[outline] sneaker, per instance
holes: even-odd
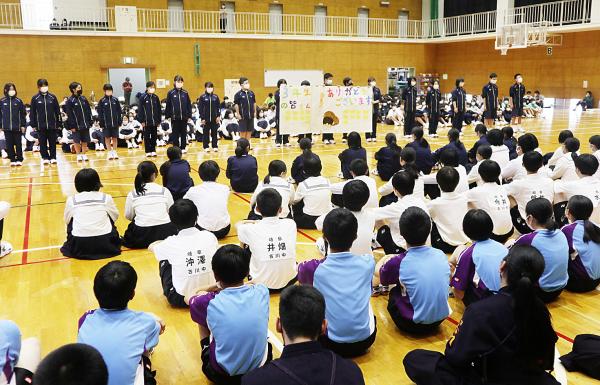
[[[18,167],[22,166],[24,164],[20,161],[16,162],[15,162]]]
[[[205,148],[202,150],[206,153],[209,153],[210,152],[210,148]]]
[[[294,184],[296,183],[294,179],[290,176],[291,177],[288,177],[287,181],[289,182],[287,183]]]
[[[187,149],[182,149],[182,154],[186,154],[187,153]]]
[[[129,150],[130,149],[134,147],[133,146],[131,142],[127,142],[127,146]]]
[[[151,155],[153,157],[157,157],[157,153],[156,152],[152,152]]]
[[[329,140],[330,144],[336,144],[335,140],[330,140],[330,142]]]
[[[8,155],[6,151],[5,150],[1,150],[0,153],[1,153],[1,157],[4,159],[8,158]]]
[[[340,171],[337,175],[338,178],[343,179],[344,177],[343,178],[343,173],[341,172]]]
[[[13,251],[13,247],[12,246],[9,242],[3,241],[1,242],[0,243],[0,258],[4,257],[9,254]]]
[[[108,152],[107,160],[111,160],[115,159],[113,157],[113,152],[112,150]]]
[[[346,143],[347,141],[347,139],[342,139],[342,143]]]
[[[83,161],[83,156],[81,155],[77,155],[77,160],[78,162]]]
[[[117,150],[113,150],[113,159],[119,159],[119,157],[116,151]]]
[[[323,140],[323,143],[327,145],[331,143],[330,142],[329,140]]]
[[[280,148],[281,146],[281,144],[280,143],[276,143],[275,146],[276,148]]]
[[[372,292],[371,296],[373,297],[377,297],[381,295],[381,289],[382,285],[377,285],[379,286],[373,286],[372,288]]]
[[[150,157],[153,155],[150,153],[146,153],[145,155],[146,157]]]
[[[33,146],[32,151],[35,152],[39,152],[40,150],[40,146]]]
[[[328,246],[326,242],[323,237],[319,237],[316,241],[315,243],[318,250],[323,257],[327,256],[328,252]]]
[[[372,138],[371,139],[372,142],[377,142],[377,138],[374,137]]]
[[[291,143],[287,142],[289,143],[285,143],[284,146],[289,148],[290,146],[291,148]]]
[[[219,151],[218,147],[214,147],[213,149],[213,153],[214,151],[215,153]]]
[[[51,159],[50,162],[52,164],[57,164],[57,160],[55,159]]]
[[[377,169],[373,169],[370,173],[373,175],[379,175],[378,171]]]
[[[82,155],[83,162],[84,161],[88,161],[89,160],[87,156],[88,155],[83,154],[85,155]]]
[[[47,159],[43,159],[42,161],[43,165],[44,163],[45,165],[50,163],[51,162]]]
[[[16,166],[16,163],[18,162],[10,162],[10,166],[12,167]]]

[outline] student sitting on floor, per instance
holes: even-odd
[[[380,207],[372,210],[376,220],[377,233],[376,240],[383,248],[386,254],[398,254],[402,252],[406,249],[406,243],[400,232],[399,221],[402,214],[407,208],[413,206],[418,207],[428,212],[426,204],[421,198],[413,194],[415,182],[414,176],[410,173],[401,171],[394,175],[392,179],[394,190],[394,194],[398,197],[398,201],[383,207]]]
[[[366,150],[362,147],[360,134],[354,131],[350,133],[349,132],[347,140],[348,148],[341,152],[338,157],[340,161],[341,165],[341,169],[340,176],[344,179],[352,179],[350,168],[351,162],[357,159],[361,159],[366,162],[367,157]]]
[[[152,243],[166,238],[177,233],[177,228],[170,222],[168,211],[173,203],[173,199],[169,190],[154,183],[158,174],[158,170],[153,162],[149,161],[143,161],[138,165],[137,172],[135,179],[135,189],[128,194],[125,205],[125,217],[131,221],[123,237],[123,246],[135,249],[146,248]]]
[[[597,159],[600,163],[600,135],[592,135],[589,139],[589,147],[591,152]],[[600,170],[598,170],[595,175],[599,180],[600,178]]]
[[[590,199],[581,195],[576,195],[571,197],[567,205],[566,214],[570,224],[563,227],[562,230],[566,237],[569,245],[569,251],[570,255],[568,269],[569,280],[566,287],[568,291],[579,292],[585,292],[593,290],[600,284],[600,227],[589,220],[593,210],[593,206]]]
[[[457,152],[459,159],[459,164],[466,168],[468,160],[467,152],[464,145],[460,140],[460,132],[455,128],[449,130],[447,135],[449,143],[437,149],[433,154],[433,158],[435,162],[440,161],[440,157],[443,151],[449,148],[453,149]]]
[[[555,167],[558,160],[563,157],[564,153],[564,144],[567,139],[574,137],[573,132],[567,129],[560,131],[558,138],[559,147],[552,153],[544,156],[545,163],[547,163],[548,167],[553,168]]]
[[[486,160],[481,163],[478,171],[484,183],[482,185],[468,191],[466,194],[469,204],[469,208],[476,209],[481,209],[487,212],[493,220],[494,228],[491,238],[501,243],[505,243],[513,234],[514,230],[511,219],[510,208],[510,201],[503,186],[498,184],[501,171],[500,166],[495,162],[491,160]]]
[[[432,220],[431,241],[432,246],[441,250],[445,253],[452,253],[460,245],[466,244],[469,240],[463,231],[456,224],[457,220],[464,217],[468,210],[468,204],[466,196],[455,191],[459,181],[459,176],[458,171],[452,167],[445,166],[436,173],[436,179],[441,191],[441,196],[430,201],[427,205]]]
[[[293,218],[299,229],[316,229],[315,222],[318,217],[329,212],[331,208],[331,193],[329,180],[321,176],[322,165],[319,157],[312,156],[305,158],[303,164],[304,174],[308,178],[299,184],[293,199],[291,202],[293,206]]]
[[[0,320],[0,385],[26,385],[32,383],[33,375],[40,360],[40,341],[36,338],[29,338],[22,340],[21,332],[17,324],[9,320]],[[36,384],[38,383],[36,376]]]
[[[375,226],[375,217],[372,211],[365,206],[370,198],[370,190],[366,183],[361,180],[351,180],[344,185],[342,193],[342,199],[343,207],[351,211],[358,221],[358,227],[357,238],[352,245],[350,252],[357,255],[372,254],[372,239]],[[328,246],[322,237],[317,240],[317,246],[325,257],[328,251]],[[316,221],[317,230],[322,231],[326,214],[320,216]]]
[[[375,341],[377,331],[376,326],[376,319],[370,304],[371,290],[371,281],[374,273],[375,263],[373,255],[356,255],[348,251],[357,237],[358,225],[356,217],[347,209],[339,208],[331,211],[325,218],[323,225],[323,237],[329,245],[329,255],[324,259],[306,261],[298,266],[298,281],[304,285],[312,285],[322,293],[325,298],[326,304],[327,333],[321,336],[319,340],[324,347],[329,349],[344,357],[354,357],[364,354]]]
[[[566,225],[567,221],[564,212],[568,200],[575,195],[583,195],[587,197],[592,201],[593,207],[593,212],[590,218],[595,223],[600,224],[600,179],[594,175],[600,170],[598,159],[591,154],[581,154],[575,161],[575,165],[577,174],[580,178],[573,181],[556,181],[554,185],[554,191],[555,195],[554,202],[554,211],[556,221],[561,225]]]
[[[218,247],[218,240],[211,232],[197,229],[196,224],[198,213],[196,207],[189,199],[181,199],[174,203],[169,210],[170,220],[177,230],[177,234],[150,245],[149,250],[153,252],[159,263],[159,270],[164,295],[170,304],[175,307],[187,307],[185,300],[190,298],[198,288],[214,285],[215,281],[210,267],[212,258]]]
[[[194,184],[193,180],[189,175],[191,168],[190,164],[187,161],[182,159],[182,152],[180,148],[175,146],[167,148],[167,156],[169,160],[161,165],[160,169],[160,173],[162,177],[163,185],[165,187],[171,192],[174,201],[181,199]]]
[[[467,212],[462,222],[462,228],[464,232],[473,242],[471,246],[462,249],[456,258],[452,257],[451,262],[457,264],[450,284],[453,288],[454,296],[462,301],[467,306],[500,290],[500,277],[498,273],[501,264],[508,252],[507,247],[489,238],[493,233],[493,223],[491,217],[483,210],[473,210]]]
[[[425,245],[430,235],[431,221],[428,213],[417,207],[408,207],[399,219],[401,236],[406,240],[407,250],[398,255],[388,255],[380,260],[377,265],[374,284],[391,285],[396,285],[390,292],[388,304],[388,311],[393,321],[400,330],[410,333],[422,334],[434,331],[450,313],[450,307],[448,301],[448,284],[450,277],[450,271],[447,258],[442,251]]]
[[[99,191],[102,186],[98,173],[94,169],[86,168],[77,172],[74,183],[77,193],[67,199],[64,212],[64,219],[67,226],[67,238],[60,250],[63,256],[80,259],[99,259],[108,258],[120,255],[121,240],[114,224],[118,218],[119,213],[111,195],[106,194]]]
[[[229,233],[231,220],[227,207],[230,191],[228,186],[216,182],[221,170],[214,160],[208,160],[201,163],[198,170],[199,175],[203,183],[193,187],[185,194],[184,198],[192,201],[196,207],[198,212],[197,225],[200,229],[207,230],[213,233],[218,239],[222,239]]]
[[[487,138],[487,128],[484,124],[480,123],[475,126],[474,131],[478,139],[474,144],[472,148],[468,151],[468,155],[469,161],[473,163],[475,159],[477,148],[481,145],[489,145]]]
[[[397,143],[396,135],[393,133],[388,133],[385,138],[386,146],[379,149],[374,156],[377,161],[377,173],[382,180],[388,182],[396,172],[400,170],[400,155],[402,148]]]
[[[282,335],[284,346],[281,357],[245,375],[242,380],[242,385],[256,385],[277,384],[282,385],[301,384],[360,385],[364,385],[363,375],[359,367],[353,361],[345,359],[326,349],[317,341],[319,336],[327,332],[328,322],[325,318],[325,297],[316,289],[309,286],[292,286],[284,290],[281,294],[279,304],[279,317],[276,324],[276,329]]]
[[[520,136],[517,141],[517,157],[509,161],[506,167],[503,168],[501,176],[503,181],[512,181],[523,177],[527,174],[525,169],[523,166],[522,158],[525,153],[536,150],[538,148],[539,144],[536,136],[530,133],[527,133]]]
[[[297,229],[296,224],[292,219],[279,217],[282,210],[282,198],[278,191],[272,188],[265,188],[258,195],[256,199],[256,210],[263,219],[256,221],[242,221],[237,224],[237,235],[243,246],[247,246],[250,256],[250,272],[251,282],[263,284],[271,290],[280,290],[295,283],[297,271],[296,262],[296,249]]]
[[[361,180],[369,187],[369,199],[365,206],[367,208],[374,208],[378,207],[378,193],[376,181],[369,176],[369,170],[367,162],[362,159],[356,159],[351,162],[350,166],[351,180]],[[335,206],[344,207],[342,200],[342,192],[345,185],[349,181],[342,181],[331,185],[332,202]]]
[[[303,138],[299,140],[299,146],[302,151],[302,154],[298,155],[294,160],[292,164],[291,171],[291,175],[293,182],[298,185],[304,181],[308,177],[304,171],[304,160],[310,157],[315,157],[320,160],[319,156],[312,152],[312,142],[310,138]]]
[[[536,291],[541,299],[547,303],[554,301],[561,293],[567,284],[568,277],[569,246],[565,236],[557,227],[553,215],[552,205],[546,198],[537,198],[532,200],[526,205],[527,223],[533,232],[522,236],[515,241],[515,245],[531,245],[538,249],[543,255],[545,262],[545,266],[544,271],[539,281],[539,286]]]
[[[198,324],[200,329],[202,370],[208,380],[219,385],[239,384],[242,375],[265,364],[272,359],[272,348],[267,339],[269,314],[269,290],[263,285],[244,284],[244,279],[249,275],[249,259],[247,253],[238,245],[224,245],[219,248],[212,259],[212,268],[217,284],[200,290],[189,302],[192,320]]]
[[[550,174],[550,177],[554,180],[560,179],[566,182],[580,179],[576,171],[575,160],[578,156],[578,152],[581,144],[577,138],[567,138],[563,144],[563,155],[558,159],[554,168]]]
[[[522,156],[523,165],[527,172],[527,175],[521,179],[515,180],[503,186],[507,194],[511,200],[511,207],[510,212],[514,228],[521,234],[526,234],[532,231],[527,224],[525,207],[530,200],[537,198],[545,198],[552,202],[554,198],[554,182],[546,174],[543,170],[543,156],[536,151],[530,151]]]
[[[481,163],[485,160],[489,160],[492,155],[492,150],[491,146],[487,145],[482,145],[477,148],[476,159],[477,163],[472,166],[467,176],[467,180],[470,188],[473,188],[481,185],[484,183],[479,174],[478,168]]]
[[[496,161],[500,165],[501,169],[507,166],[510,160],[510,151],[508,147],[504,143],[504,136],[501,130],[497,129],[492,129],[488,131],[486,136],[489,144],[491,146],[492,152],[491,160]]]
[[[0,201],[0,258],[4,257],[9,254],[13,251],[13,247],[9,242],[2,240],[3,238],[4,219],[7,216],[10,209],[10,204],[4,201]]]
[[[285,177],[286,175],[287,168],[284,162],[280,160],[274,160],[269,163],[268,170],[268,174],[263,181],[259,183],[250,200],[251,210],[248,216],[248,220],[259,220],[263,217],[256,211],[256,202],[258,195],[263,189],[270,188],[275,189],[280,195],[282,199],[280,217],[283,218],[291,217],[290,210],[290,201],[293,199],[295,190],[293,185],[289,183]]]
[[[418,385],[442,384],[481,384],[483,379],[489,384],[516,384],[559,385],[549,372],[553,369],[556,342],[558,338],[552,326],[550,314],[547,308],[535,295],[536,284],[544,269],[544,259],[534,247],[526,246],[519,246],[512,249],[502,263],[500,270],[501,282],[500,293],[481,300],[466,308],[462,319],[455,332],[446,345],[444,353],[420,349],[413,350],[407,354],[403,361],[406,373],[411,380]]]
[[[416,166],[415,161],[416,157],[416,153],[414,149],[406,146],[401,152],[400,162],[401,168],[398,172],[403,171],[411,173],[415,181],[414,193],[413,194],[423,200],[425,199],[424,194],[424,178]],[[379,207],[382,207],[397,201],[398,197],[394,193],[394,189],[392,181],[393,179],[393,175],[392,178],[382,186],[378,190],[381,197],[379,201]]]
[[[78,343],[73,343],[62,346],[48,354],[39,364],[35,372],[35,385],[71,385],[75,384],[96,385],[107,385],[108,381],[108,371],[106,365],[102,356],[98,350],[90,345]]]
[[[231,188],[235,191],[241,193],[253,193],[258,184],[257,161],[255,157],[249,154],[250,148],[250,143],[246,138],[242,138],[237,141],[237,146],[235,150],[235,155],[228,158],[227,162],[226,175],[229,180],[230,178]]]
[[[133,299],[138,278],[135,270],[129,263],[122,261],[111,261],[99,270],[94,279],[94,293],[99,305],[98,309],[88,311],[79,320],[79,324],[77,342],[93,346],[101,353],[108,369],[109,377],[108,385],[132,385],[137,382],[136,374],[144,371],[138,371],[138,366],[143,365],[146,369],[151,366],[149,356],[159,341],[159,335],[165,331],[165,323],[152,314],[130,310],[127,303]]]
[[[423,138],[424,134],[422,127],[414,127],[412,130],[412,135],[413,141],[406,145],[414,149],[416,153],[416,158],[415,163],[420,172],[426,175],[430,173],[432,168],[435,164],[429,144],[426,139]]]
[[[467,173],[465,167],[459,164],[458,152],[453,148],[448,148],[442,152],[440,156],[440,164],[442,167],[447,166],[453,167],[459,174],[459,182],[455,190],[458,193],[463,193],[468,191],[469,187]],[[439,187],[437,186],[436,173],[432,173],[424,176],[423,179],[425,186],[425,193],[432,199],[439,197],[440,193]]]
[[[512,160],[516,158],[517,156],[516,148],[517,146],[517,141],[514,137],[514,131],[512,127],[508,126],[502,128],[502,132],[504,137],[503,143],[509,150],[509,159]]]

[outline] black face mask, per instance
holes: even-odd
[[[79,97],[80,96],[82,95],[82,90],[77,90],[76,93]]]

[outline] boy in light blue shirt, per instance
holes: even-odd
[[[269,289],[261,284],[244,284],[244,280],[249,274],[249,258],[242,248],[236,245],[224,245],[217,250],[211,262],[217,284],[203,289],[189,300],[191,319],[199,325],[202,351],[202,370],[209,380],[217,384],[239,384],[242,375],[265,364],[272,359],[271,344],[267,341],[269,312]]]
[[[430,234],[431,228],[431,219],[425,211],[417,207],[408,207],[400,217],[400,232],[406,241],[408,250],[397,255],[390,255],[383,258],[378,262],[374,284],[391,285],[396,285],[390,292],[388,310],[392,319],[398,328],[409,333],[419,334],[433,332],[451,312],[448,302],[448,287],[450,272],[447,257],[441,250],[425,245]]]
[[[370,304],[371,290],[371,283],[374,272],[375,262],[372,255],[355,255],[349,252],[354,241],[357,237],[358,225],[356,217],[347,209],[339,208],[333,210],[326,215],[323,224],[323,236],[329,245],[329,255],[324,259],[307,261],[298,266],[298,281],[304,285],[312,285],[322,293],[326,302],[326,318],[328,322],[327,333],[319,338],[322,345],[345,357],[354,357],[364,354],[375,341],[376,333],[376,321]]]
[[[150,362],[147,356],[158,343],[159,335],[163,333],[165,326],[163,322],[151,314],[128,309],[127,304],[134,297],[137,280],[137,274],[129,263],[122,261],[111,261],[100,269],[94,278],[94,292],[100,307],[85,313],[79,320],[78,342],[90,345],[97,349],[103,357],[109,372],[109,380],[108,385],[133,385],[136,380],[137,367],[143,363],[146,368],[150,368]]]

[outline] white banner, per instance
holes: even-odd
[[[285,134],[320,133],[348,133],[353,131],[360,132],[370,132],[372,115],[372,89],[367,87],[320,86],[283,86],[280,92],[280,133]]]

